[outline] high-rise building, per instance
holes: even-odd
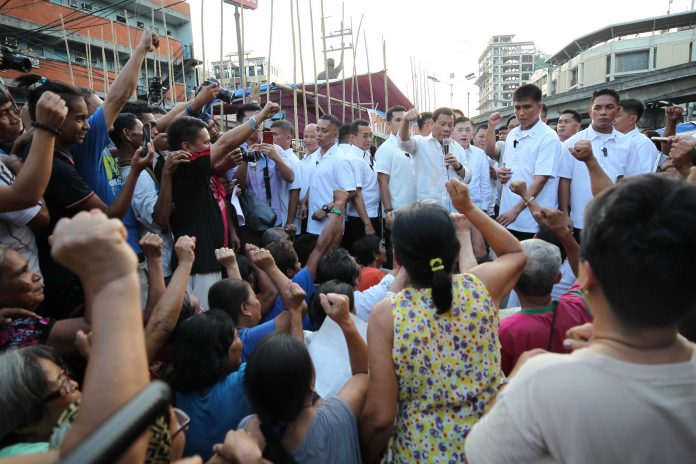
[[[80,1],[74,0],[10,0],[3,3],[0,18],[0,43],[9,45],[31,58],[33,68],[31,72],[51,79],[93,89],[102,97],[139,42],[144,30],[153,30],[160,35],[160,47],[157,52],[148,54],[146,65],[142,66],[138,86],[139,97],[145,95],[152,78],[159,77],[164,87],[172,90],[164,94],[166,102],[184,101],[188,92],[197,86],[195,67],[200,63],[193,57],[193,44],[189,3],[177,0]],[[16,71],[2,71],[0,76],[7,85],[12,86],[14,77],[20,74]],[[72,77],[70,70],[69,61],[72,66]]]
[[[264,57],[244,57],[245,81],[248,87],[253,82],[259,82],[263,84],[269,83],[278,82],[279,76],[278,68],[274,64],[268,65],[268,60]],[[227,55],[225,62],[215,61],[211,62],[212,68],[212,75],[219,80],[223,87],[233,91],[240,89],[242,85],[241,74],[239,70],[238,54]]]
[[[533,72],[544,65],[545,56],[535,47],[534,42],[513,42],[514,35],[497,35],[491,37],[485,49],[479,58],[479,76],[475,83],[479,88],[479,113],[485,113],[512,105],[512,95],[515,89],[530,79]]]

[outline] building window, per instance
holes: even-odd
[[[86,11],[93,11],[92,4],[83,2],[82,4],[81,2],[81,9],[85,10]]]
[[[18,47],[18,40],[15,38],[9,37],[5,37],[4,42],[4,44],[13,47]]]
[[[137,21],[137,27],[140,28],[144,29],[145,27],[145,26],[144,22],[140,21]]]
[[[637,71],[647,71],[649,68],[649,50],[643,50],[641,51],[617,54],[616,57],[615,73],[621,73]]]
[[[117,22],[120,22],[124,24],[127,24],[126,18],[123,16],[117,15],[116,18]]]
[[[606,73],[607,75],[611,74],[611,55],[607,55],[606,58]]]
[[[577,85],[578,81],[578,69],[579,68],[575,67],[570,70],[570,86],[571,88]]]

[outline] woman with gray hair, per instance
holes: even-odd
[[[563,346],[566,330],[592,320],[591,316],[588,312],[582,295],[577,289],[573,289],[556,301],[551,298],[552,287],[561,279],[561,252],[557,246],[540,239],[531,239],[520,242],[528,256],[527,262],[515,287],[522,309],[517,313],[502,320],[500,324],[499,335],[501,346],[502,369],[505,374],[509,375],[521,354],[536,347],[558,353],[570,352]]]

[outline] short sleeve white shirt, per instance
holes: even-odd
[[[416,176],[415,161],[413,156],[399,147],[398,138],[392,134],[385,142],[381,144],[376,153],[375,170],[377,174],[382,173],[390,176],[389,181],[389,190],[391,197],[392,208],[396,209],[403,206],[410,204],[416,201]]]
[[[376,174],[373,170],[374,167],[370,165],[371,159],[371,155],[358,147],[351,145],[346,154],[353,167],[354,174],[356,177],[356,186],[360,188],[367,213],[369,218],[377,218],[379,211],[380,193]],[[347,215],[353,217],[360,217],[352,201],[348,206],[347,211]]]
[[[318,150],[312,153],[307,153],[300,162],[301,164],[301,181],[300,200],[302,201],[305,197],[307,193],[315,165],[315,156],[317,156]]]
[[[585,163],[578,160],[570,153],[569,148],[574,146],[577,141],[586,140],[591,142],[594,155],[600,165],[612,182],[616,182],[620,177],[625,176],[629,165],[629,157],[636,155],[635,146],[629,137],[614,129],[610,134],[597,133],[590,125],[564,142],[556,173],[559,178],[570,179],[570,216],[574,227],[580,229],[584,228],[584,213],[588,204],[593,198],[589,173]]]
[[[471,178],[471,168],[466,165],[464,150],[459,144],[453,141],[450,144],[450,152],[454,154],[460,163],[464,166],[465,174],[463,178],[458,175],[452,167],[445,165],[443,147],[441,143],[431,135],[424,137],[412,138],[406,141],[399,140],[399,145],[401,149],[412,153],[415,161],[416,177],[416,195],[417,201],[429,201],[439,204],[448,211],[455,211],[445,187],[446,181],[453,178],[468,183]]]
[[[41,275],[38,256],[38,251],[34,234],[28,225],[39,213],[41,209],[41,205],[36,205],[22,210],[10,211],[0,213],[0,243],[17,252],[28,261],[29,267],[32,272]],[[15,175],[0,160],[0,185],[10,185],[14,183]]]
[[[513,182],[519,180],[525,181],[528,187],[532,185],[535,176],[544,176],[548,178],[543,188],[536,196],[536,202],[542,207],[557,208],[558,204],[557,189],[557,180],[554,176],[554,168],[561,151],[561,145],[556,133],[540,120],[530,130],[522,131],[520,125],[509,132],[506,139],[505,154],[505,165],[512,170],[512,177],[502,188],[500,204],[500,215],[510,210],[522,199],[510,190],[509,185]],[[529,233],[537,232],[538,226],[529,209],[525,208],[508,228],[515,231]]]
[[[342,155],[338,145],[334,145],[322,156],[320,152],[315,154],[314,165],[310,182],[308,205],[308,219],[307,232],[314,234],[320,234],[328,220],[318,221],[311,218],[312,214],[333,201],[333,190],[340,189],[351,192],[356,190],[356,184],[351,164],[346,157]]]
[[[626,176],[639,175],[653,172],[659,153],[656,146],[648,137],[641,133],[637,127],[626,134],[632,141],[635,146],[636,151],[635,155],[631,158],[627,169]]]
[[[294,175],[294,179],[292,183],[289,183],[280,178],[280,198],[281,226],[285,226],[288,217],[289,203],[289,195],[291,190],[301,189],[302,183],[302,173],[301,162],[292,149],[291,147],[284,151],[282,157],[292,169]],[[295,221],[294,223],[298,231],[300,231],[301,223],[299,214],[296,214]]]

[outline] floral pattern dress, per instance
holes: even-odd
[[[472,274],[454,275],[452,280],[453,305],[449,312],[439,315],[433,302],[431,289],[407,288],[391,298],[394,329],[392,356],[399,385],[397,418],[382,463],[411,463],[424,462],[453,463],[464,462],[464,442],[469,431],[482,415],[486,406],[494,397],[499,386],[505,378],[501,369],[497,311],[488,291],[480,280]]]

